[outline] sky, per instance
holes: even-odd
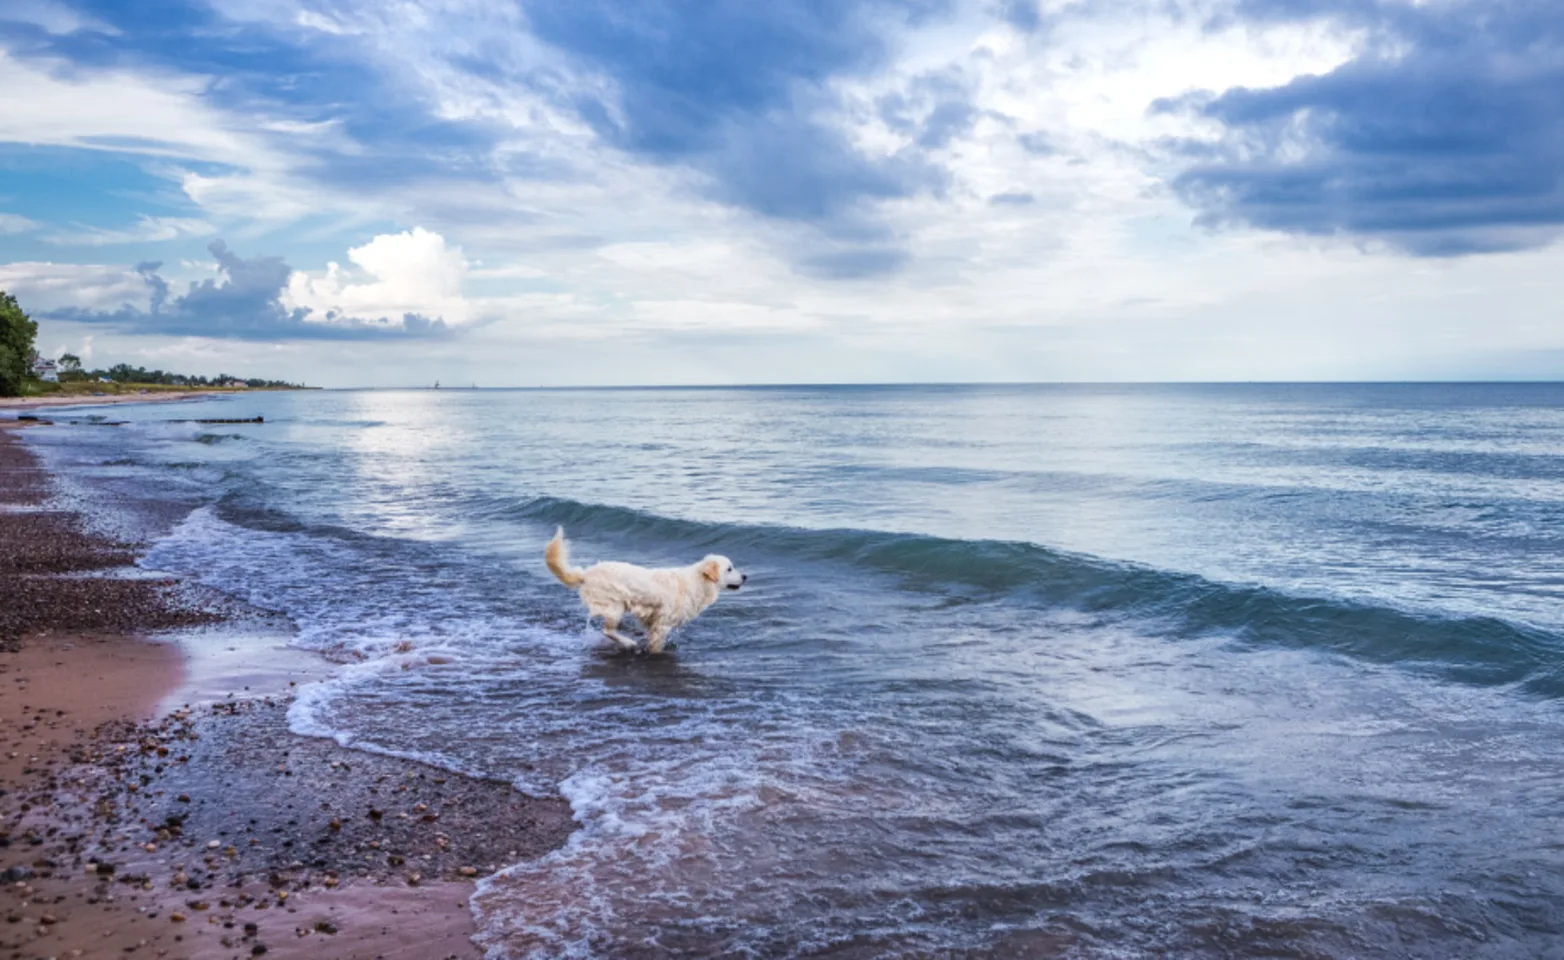
[[[39,321],[42,352],[209,375],[219,372],[337,386],[457,385],[508,386],[844,382],[1564,379],[1564,4],[1551,0],[407,0],[8,1],[0,6],[0,283]]]

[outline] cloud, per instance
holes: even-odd
[[[1038,0],[999,0],[996,11],[1000,18],[1016,29],[1025,33],[1036,32],[1043,24],[1043,19],[1038,6]]]
[[[817,250],[809,253],[798,263],[799,270],[809,276],[832,280],[855,280],[874,277],[897,271],[907,264],[910,255],[899,247],[887,246],[847,246],[836,249]]]
[[[596,222],[549,231],[555,236],[603,234],[600,224],[624,225],[622,196],[656,190],[650,222],[679,207],[704,220],[738,211],[804,272],[836,277],[811,266],[844,250],[865,270],[905,264],[907,240],[893,225],[900,203],[941,193],[950,183],[944,152],[972,128],[976,110],[957,92],[917,106],[917,132],[899,144],[863,135],[864,116],[842,97],[843,83],[873,76],[894,62],[904,37],[942,19],[947,0],[846,0],[838,5],[796,0],[760,5],[731,0],[708,4],[544,0],[519,7],[413,0],[392,10],[371,3],[280,0],[259,4],[219,1],[140,14],[112,4],[93,10],[113,36],[34,38],[0,56],[0,83],[39,105],[0,125],[0,139],[162,157],[158,172],[224,231],[332,218],[335,226],[418,221],[447,231],[478,226],[497,233],[540,214]],[[118,243],[126,230],[62,230],[61,242]]]
[[[896,157],[872,164],[849,148],[842,132],[793,117],[781,117],[734,134],[721,148],[703,161],[716,178],[711,192],[718,199],[771,218],[819,227],[839,238],[862,232],[871,218],[864,206],[869,202],[906,196],[920,187],[939,183],[938,173],[913,158]]]
[[[348,259],[357,270],[357,277],[334,262],[329,264],[324,275],[313,277],[301,271],[293,273],[286,288],[285,303],[327,316],[435,315],[454,327],[469,322],[469,304],[461,293],[468,266],[460,248],[448,247],[442,235],[420,228],[400,233],[377,236],[365,244],[348,250]]]
[[[349,55],[335,37],[328,43],[301,34],[297,25],[274,29],[238,24],[204,4],[164,5],[151,10],[110,4],[92,12],[109,22],[82,21],[82,28],[60,34],[28,27],[9,29],[0,13],[0,89],[6,93],[6,109],[0,112],[0,142],[85,150],[137,159],[150,174],[179,186],[187,199],[223,219],[286,223],[326,215],[365,221],[394,217],[405,208],[396,191],[409,185],[495,183],[500,178],[490,159],[497,139],[490,125],[443,118],[414,85],[416,71],[401,70],[370,51],[361,57]],[[64,233],[61,242],[76,242],[76,235]]]
[[[1032,154],[1046,156],[1056,153],[1058,149],[1053,139],[1047,134],[1040,132],[1029,132],[1018,135],[1017,140],[1024,150]]]
[[[695,158],[720,149],[736,123],[794,112],[802,95],[819,92],[837,75],[865,70],[883,61],[887,53],[883,22],[870,14],[891,14],[892,4],[867,2],[750,4],[739,0],[720,0],[715,4],[651,3],[626,6],[607,0],[543,0],[526,8],[532,30],[538,38],[597,68],[617,86],[616,96],[584,100],[579,107],[606,136],[628,151],[661,158]]]
[[[23,60],[0,48],[0,88],[6,91],[6,108],[0,112],[0,141],[42,146],[60,146],[247,165],[277,165],[277,150],[204,101],[211,82],[200,76],[140,73],[120,68],[89,71],[80,70],[71,61],[47,57]]]
[[[50,0],[8,0],[4,10],[0,12],[0,23],[6,22],[29,25],[54,35],[68,35],[84,29],[111,34],[115,32],[113,28],[96,19],[86,16],[64,4]]]
[[[28,232],[37,228],[39,224],[23,216],[8,213],[0,212],[0,236],[18,234]]]
[[[190,283],[184,294],[170,297],[170,286],[160,274],[161,262],[144,262],[134,267],[143,282],[149,305],[144,309],[127,303],[114,310],[60,307],[46,314],[57,319],[108,326],[124,332],[245,340],[366,339],[439,336],[450,332],[445,321],[409,311],[399,317],[350,315],[335,311],[319,312],[308,306],[289,304],[285,296],[294,272],[280,256],[258,256],[248,259],[236,255],[221,239],[213,241],[208,248],[217,262],[220,278]]]
[[[911,139],[921,149],[934,150],[946,147],[955,139],[971,130],[980,113],[972,101],[973,93],[970,83],[958,70],[946,69],[924,73],[915,77],[903,88],[880,98],[876,105],[879,118],[891,129]]]
[[[994,206],[1023,207],[1034,205],[1037,201],[1033,194],[1023,191],[1009,191],[989,196],[989,203]]]
[[[147,290],[144,280],[135,271],[122,267],[26,261],[0,264],[0,288],[16,296],[27,310],[40,314],[64,307],[95,309],[115,308],[129,301],[146,302]]]
[[[1367,39],[1357,56],[1333,70],[1265,88],[1239,88],[1167,99],[1156,109],[1191,113],[1219,125],[1216,140],[1180,143],[1186,166],[1171,180],[1178,195],[1209,225],[1240,223],[1302,235],[1342,235],[1381,242],[1419,256],[1446,256],[1527,248],[1549,243],[1564,227],[1564,9],[1554,0],[1470,0],[1417,4],[1386,0],[1244,0],[1235,14],[1259,21],[1323,20],[1363,31]]]
[[[104,246],[167,241],[182,238],[208,236],[216,232],[216,228],[205,220],[192,218],[149,216],[142,215],[134,227],[119,230],[77,225],[74,229],[53,231],[42,236],[47,243],[64,246]]]
[[[626,5],[606,0],[544,0],[526,7],[533,34],[602,79],[574,93],[576,114],[614,148],[653,163],[686,167],[702,175],[707,197],[760,216],[818,231],[839,246],[865,230],[878,202],[914,196],[942,184],[938,170],[916,151],[873,151],[852,137],[834,83],[843,78],[863,75],[886,64],[896,27],[920,22],[943,9],[943,3],[896,4],[874,0],[845,0],[839,3],[754,3],[726,0],[714,4],[652,3]],[[970,121],[954,102],[932,120],[927,147],[940,146]],[[858,258],[887,268],[903,259],[876,255]]]

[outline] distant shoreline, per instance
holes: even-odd
[[[204,399],[219,396],[299,390],[317,390],[321,388],[296,385],[236,386],[204,385],[179,385],[159,383],[115,382],[99,383],[75,381],[50,392],[32,396],[0,397],[0,409],[156,402],[187,399]]]
[[[0,397],[0,409],[23,409],[91,405],[104,405],[205,399],[215,396],[234,395],[250,391],[213,389],[193,391],[172,391],[166,390],[146,393],[88,394],[54,394],[32,397]]]

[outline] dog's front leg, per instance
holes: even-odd
[[[655,622],[648,627],[647,653],[652,654],[660,654],[664,649],[669,631],[666,626]]]
[[[619,646],[622,650],[633,651],[637,650],[637,644],[634,640],[623,635],[618,630],[620,622],[617,618],[613,619],[605,618],[603,628],[604,636]]]
[[[633,639],[626,637],[616,631],[604,629],[604,636],[615,643],[623,650],[632,652],[638,649],[638,645]]]

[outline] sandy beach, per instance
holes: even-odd
[[[0,397],[0,409],[29,410],[33,409],[93,405],[105,405],[196,400],[237,391],[150,391],[143,394],[139,393],[105,394],[100,395],[62,394],[34,397]]]
[[[466,778],[417,763],[358,752],[288,732],[284,713],[294,683],[326,673],[330,664],[221,641],[232,611],[196,602],[171,579],[117,576],[136,556],[136,545],[110,542],[85,532],[73,513],[51,509],[48,480],[9,427],[0,430],[0,708],[0,868],[6,879],[0,945],[10,956],[305,957],[477,957],[468,900],[477,877],[559,847],[573,829],[569,808],[560,798],[523,796],[507,784]],[[210,646],[240,653],[196,654]]]

